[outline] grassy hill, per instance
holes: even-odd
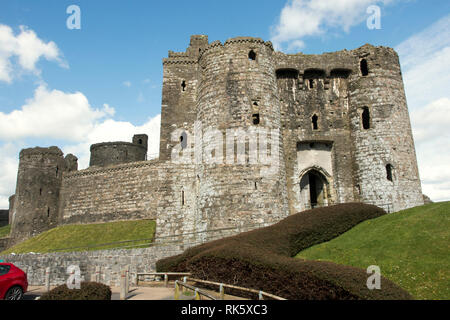
[[[83,225],[69,225],[57,227],[25,241],[1,253],[0,254],[16,253],[26,253],[30,252],[43,253],[55,251],[62,252],[93,250],[101,250],[128,246],[139,247],[143,247],[149,244],[152,240],[154,236],[156,223],[152,220],[139,220],[137,221],[123,221],[107,223]],[[137,240],[139,239],[149,239],[149,240],[125,243],[115,243],[117,242],[129,240]],[[114,243],[109,245],[103,244]]]
[[[3,238],[8,236],[10,232],[11,226],[9,225],[1,227],[0,228],[0,238]]]
[[[309,248],[300,252],[296,257],[312,260],[330,261],[340,264],[358,267],[365,269],[371,265],[379,266],[383,275],[408,291],[417,299],[450,299],[450,202],[443,202],[430,204],[387,215],[371,220],[363,222],[335,239]]]

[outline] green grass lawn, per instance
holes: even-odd
[[[60,249],[64,249],[57,252],[63,252],[93,250],[101,250],[115,248],[132,246],[133,248],[144,247],[148,246],[154,236],[156,224],[154,220],[139,220],[137,221],[124,221],[107,223],[83,225],[69,225],[57,227],[25,241],[1,253],[0,254],[17,253],[26,253],[30,252],[41,253],[51,252]],[[129,240],[136,240],[139,239],[152,239],[150,240],[108,245],[103,244]]]
[[[3,238],[8,236],[10,232],[11,227],[10,225],[6,225],[8,226],[0,227],[0,238]]]
[[[450,299],[450,202],[440,202],[426,205],[383,216],[379,218],[363,222],[344,234],[328,242],[317,245],[300,252],[296,257],[312,260],[331,261],[336,263],[358,267],[365,269],[371,265],[379,266],[383,275],[411,293],[417,299]]]

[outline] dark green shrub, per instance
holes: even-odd
[[[351,203],[305,211],[289,217],[272,226],[214,241],[186,250],[183,254],[158,261],[156,265],[158,271],[192,272],[193,276],[201,279],[231,284],[261,290],[290,299],[411,299],[409,294],[386,278],[382,278],[380,290],[369,290],[366,285],[368,275],[365,270],[336,264],[330,262],[308,261],[292,258],[298,252],[316,244],[331,240],[365,220],[375,218],[385,214],[383,210],[375,206],[358,203]],[[242,296],[243,292],[235,292],[235,294]],[[251,299],[255,296],[246,295]]]
[[[81,282],[80,289],[69,289],[66,284],[59,286],[44,294],[40,298],[40,300],[111,300],[112,293],[110,287],[100,283],[92,282]]]

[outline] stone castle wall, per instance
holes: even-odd
[[[366,60],[368,67],[368,74],[364,76],[359,72],[351,75],[349,87],[350,100],[352,107],[350,116],[354,151],[355,181],[361,201],[370,202],[377,205],[385,203],[391,203],[395,211],[423,204],[423,199],[416,158],[415,150],[398,56],[396,52],[390,48],[365,46],[355,50],[359,61]],[[362,122],[362,114],[365,107],[369,111],[370,117],[367,129]],[[387,166],[391,167],[391,178],[387,178]]]
[[[147,143],[148,137],[144,134],[133,136],[133,143],[123,142],[106,142],[94,144],[90,148],[91,155],[90,158],[90,167],[96,166],[97,167],[107,167],[107,166],[120,164],[147,160],[146,156],[147,154]]]
[[[241,37],[209,43],[206,35],[193,36],[186,52],[171,52],[164,60],[160,142],[160,159],[155,161],[144,161],[142,150],[148,148],[146,135],[133,136],[133,143],[103,143],[92,146],[91,168],[77,172],[75,156],[63,158],[60,150],[37,148],[21,152],[16,193],[12,206],[14,210],[12,238],[23,239],[59,224],[86,223],[136,219],[157,219],[157,237],[246,224],[277,222],[288,215],[318,205],[357,201],[394,206],[395,211],[423,204],[414,146],[398,56],[392,49],[367,45],[354,50],[316,55],[293,54],[289,55],[274,51],[271,43],[257,38]],[[275,171],[268,170],[273,164],[251,163],[248,133],[265,129],[271,138],[268,150],[278,160]],[[184,163],[174,161],[174,155],[188,154]],[[245,148],[238,150],[238,140],[245,142]],[[230,159],[226,158],[230,146],[232,151]]]
[[[101,277],[99,282],[112,286],[120,286],[120,273],[126,266],[130,266],[131,283],[136,284],[136,273],[156,272],[155,263],[160,259],[182,253],[189,246],[181,245],[168,245],[166,246],[158,246],[142,249],[131,249],[127,250],[123,249],[79,252],[36,254],[30,253],[26,254],[10,255],[0,256],[0,260],[4,260],[5,262],[12,263],[26,272],[29,285],[34,286],[41,286],[45,285],[45,274],[46,268],[50,267],[50,286],[56,286],[61,285],[66,283],[69,276],[67,272],[67,268],[72,265],[79,266],[81,273],[82,281],[91,281],[91,276],[95,274],[96,268],[100,268]]]
[[[18,172],[15,196],[14,198],[11,236],[12,244],[36,235],[58,225],[58,204],[62,178],[63,173],[66,168],[66,162],[60,149],[56,147],[44,148],[35,148],[25,149],[20,152],[19,168]]]
[[[81,171],[69,173],[64,176],[61,190],[60,205],[60,224],[104,222],[122,220],[149,219],[158,219],[157,235],[163,234],[182,233],[184,229],[190,230],[195,228],[189,225],[188,220],[183,221],[184,216],[192,215],[195,205],[194,201],[195,197],[195,176],[191,165],[173,165],[169,162],[155,160],[120,165],[104,168],[93,168]]]

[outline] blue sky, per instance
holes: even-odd
[[[273,41],[277,49],[287,52],[317,53],[356,48],[366,43],[394,47],[400,53],[424,192],[435,200],[450,200],[450,151],[446,144],[449,137],[450,117],[439,118],[437,126],[430,114],[438,113],[450,113],[449,75],[450,21],[450,2],[443,0],[320,0],[172,1],[126,1],[0,0],[0,51],[0,207],[7,207],[7,197],[14,192],[19,150],[25,147],[59,145],[65,153],[71,152],[79,156],[81,169],[86,166],[89,156],[89,144],[106,140],[130,140],[133,133],[140,130],[149,134],[152,143],[149,153],[157,153],[159,118],[161,104],[162,60],[169,50],[184,51],[192,34],[208,34],[210,42],[238,36],[253,36]],[[81,10],[81,30],[68,30],[66,7],[77,4]],[[374,4],[381,8],[381,29],[368,30],[366,7]],[[429,84],[426,93],[418,78]],[[8,48],[11,43],[18,44],[21,49]],[[434,148],[445,148],[437,156]],[[439,140],[433,132],[438,129]]]

